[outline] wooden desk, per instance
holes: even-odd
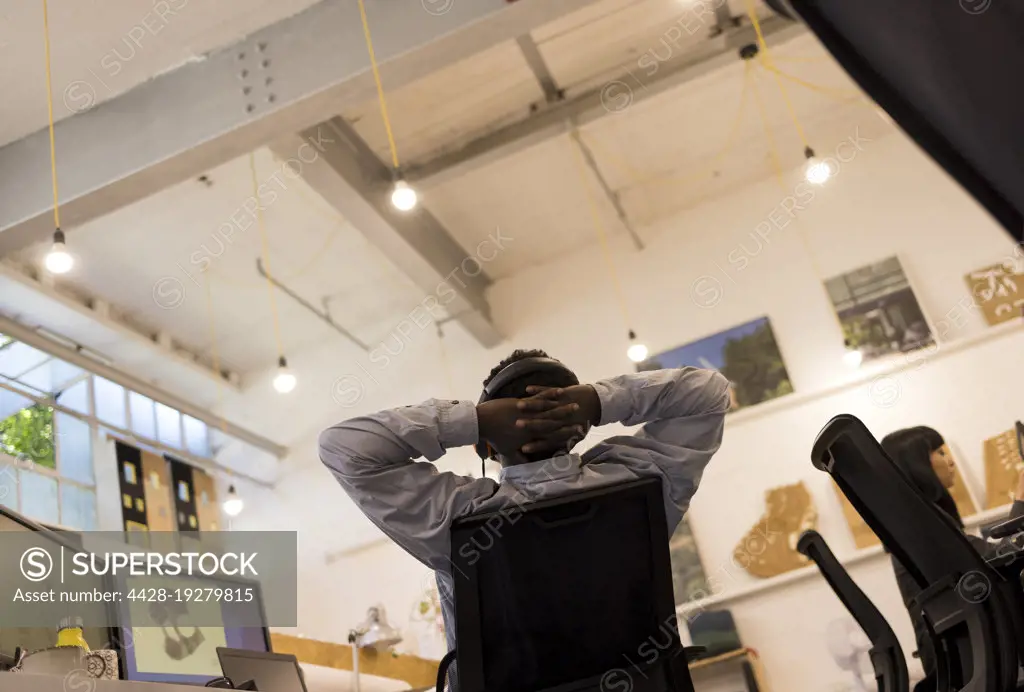
[[[759,657],[754,649],[746,648],[695,661],[689,664],[689,670],[694,671],[719,666],[726,663],[739,664],[742,668],[748,691],[753,692],[770,692]]]
[[[359,649],[359,673],[404,681],[412,688],[433,687],[436,683],[439,662],[406,654],[394,655],[369,649]],[[299,662],[348,671],[352,670],[352,648],[348,645],[303,638],[279,633],[271,632],[273,652],[294,654]]]

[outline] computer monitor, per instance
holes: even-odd
[[[40,624],[32,627],[11,627],[0,621],[0,655],[11,658],[18,647],[28,652],[56,646],[57,622]],[[0,506],[0,532],[36,532],[40,544],[52,543],[55,553],[61,548],[81,553],[81,543],[74,534],[54,531],[6,507]],[[25,584],[17,556],[0,555],[0,593],[7,597]],[[110,647],[114,638],[112,629],[106,627],[87,626],[83,630],[83,635],[91,649],[98,649]],[[88,624],[90,612],[81,612],[82,605],[68,605],[69,610],[62,615],[84,618]],[[105,583],[97,576],[96,589],[105,590]],[[89,587],[82,581],[83,588]],[[95,606],[83,606],[88,609]]]
[[[220,578],[194,577],[181,581],[192,589],[252,589],[253,599],[246,601],[226,601],[184,602],[173,600],[163,603],[122,601],[119,605],[120,639],[119,649],[122,660],[122,677],[128,680],[172,683],[203,684],[222,675],[217,649],[224,647],[265,653],[271,650],[268,629],[250,625],[255,622],[266,623],[261,591],[257,582]],[[126,593],[139,586],[131,576],[119,580],[119,589]],[[202,622],[196,627],[192,622]]]
[[[254,681],[257,689],[261,692],[307,692],[301,669],[295,655],[257,652],[221,647],[216,649],[223,675],[237,685],[249,680]]]

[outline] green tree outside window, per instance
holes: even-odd
[[[55,469],[54,429],[53,408],[39,404],[33,404],[0,421],[0,451],[19,459],[31,461],[46,468]]]

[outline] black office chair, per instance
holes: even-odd
[[[835,557],[825,541],[816,531],[810,530],[802,534],[797,544],[797,551],[813,560],[834,592],[865,633],[873,646],[869,653],[879,692],[909,692],[909,675],[903,652],[893,631],[881,613],[852,579]]]
[[[1008,692],[1016,689],[1018,662],[1024,641],[1021,615],[1024,610],[1024,599],[1019,581],[1007,581],[976,552],[963,534],[915,490],[860,420],[847,414],[834,417],[820,432],[813,446],[812,461],[816,467],[830,474],[863,519],[924,590],[916,600],[933,641],[937,662],[937,689],[971,692]]]
[[[550,690],[609,692],[692,692],[693,688],[677,628],[667,530],[660,479],[644,479],[466,517],[455,521],[451,529],[457,645],[454,657],[459,692],[541,692]]]

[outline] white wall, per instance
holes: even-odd
[[[763,182],[641,231],[649,246],[637,254],[624,238],[612,243],[633,327],[655,353],[765,315],[769,317],[796,392],[788,398],[729,415],[723,447],[708,469],[689,515],[708,573],[727,568],[734,544],[761,515],[765,489],[803,479],[819,508],[819,528],[841,560],[854,546],[826,477],[811,467],[808,453],[815,434],[835,413],[850,412],[861,417],[877,436],[909,424],[928,424],[943,431],[957,452],[974,494],[983,496],[982,439],[1008,429],[1024,407],[1024,373],[1015,365],[1024,349],[1024,333],[1019,329],[961,350],[950,344],[983,335],[987,330],[979,311],[972,310],[963,274],[1011,255],[1013,247],[1007,237],[963,192],[899,134],[865,144],[830,183],[809,199],[793,173],[782,191],[774,181]],[[476,397],[481,377],[512,348],[540,347],[571,365],[584,381],[610,376],[631,369],[625,358],[626,330],[598,245],[495,285],[489,296],[496,320],[509,339],[500,349],[485,353],[454,328],[448,342],[452,384],[444,377],[436,337],[425,332],[385,371],[359,371],[368,364],[347,364],[329,377],[352,376],[365,387],[359,400],[344,408],[319,390],[330,419],[440,396]],[[375,536],[316,460],[313,436],[283,465],[284,479],[273,502],[306,535],[298,632],[341,641],[369,604],[383,600],[396,624],[404,626],[413,601],[425,584],[425,570],[390,544],[374,544],[326,567],[323,550],[362,545]],[[919,354],[888,363],[901,369],[880,380],[842,365],[843,340],[820,280],[894,254],[898,254],[941,343],[922,365]],[[844,611],[818,577],[730,603],[745,643],[761,651],[773,689],[821,691],[845,680],[824,650],[825,625]],[[914,641],[887,562],[884,557],[860,562],[851,573],[888,616],[909,654]],[[740,589],[756,581],[732,567],[725,591]],[[443,466],[474,469],[471,451],[461,450]],[[802,204],[793,221],[780,207],[789,194]]]

